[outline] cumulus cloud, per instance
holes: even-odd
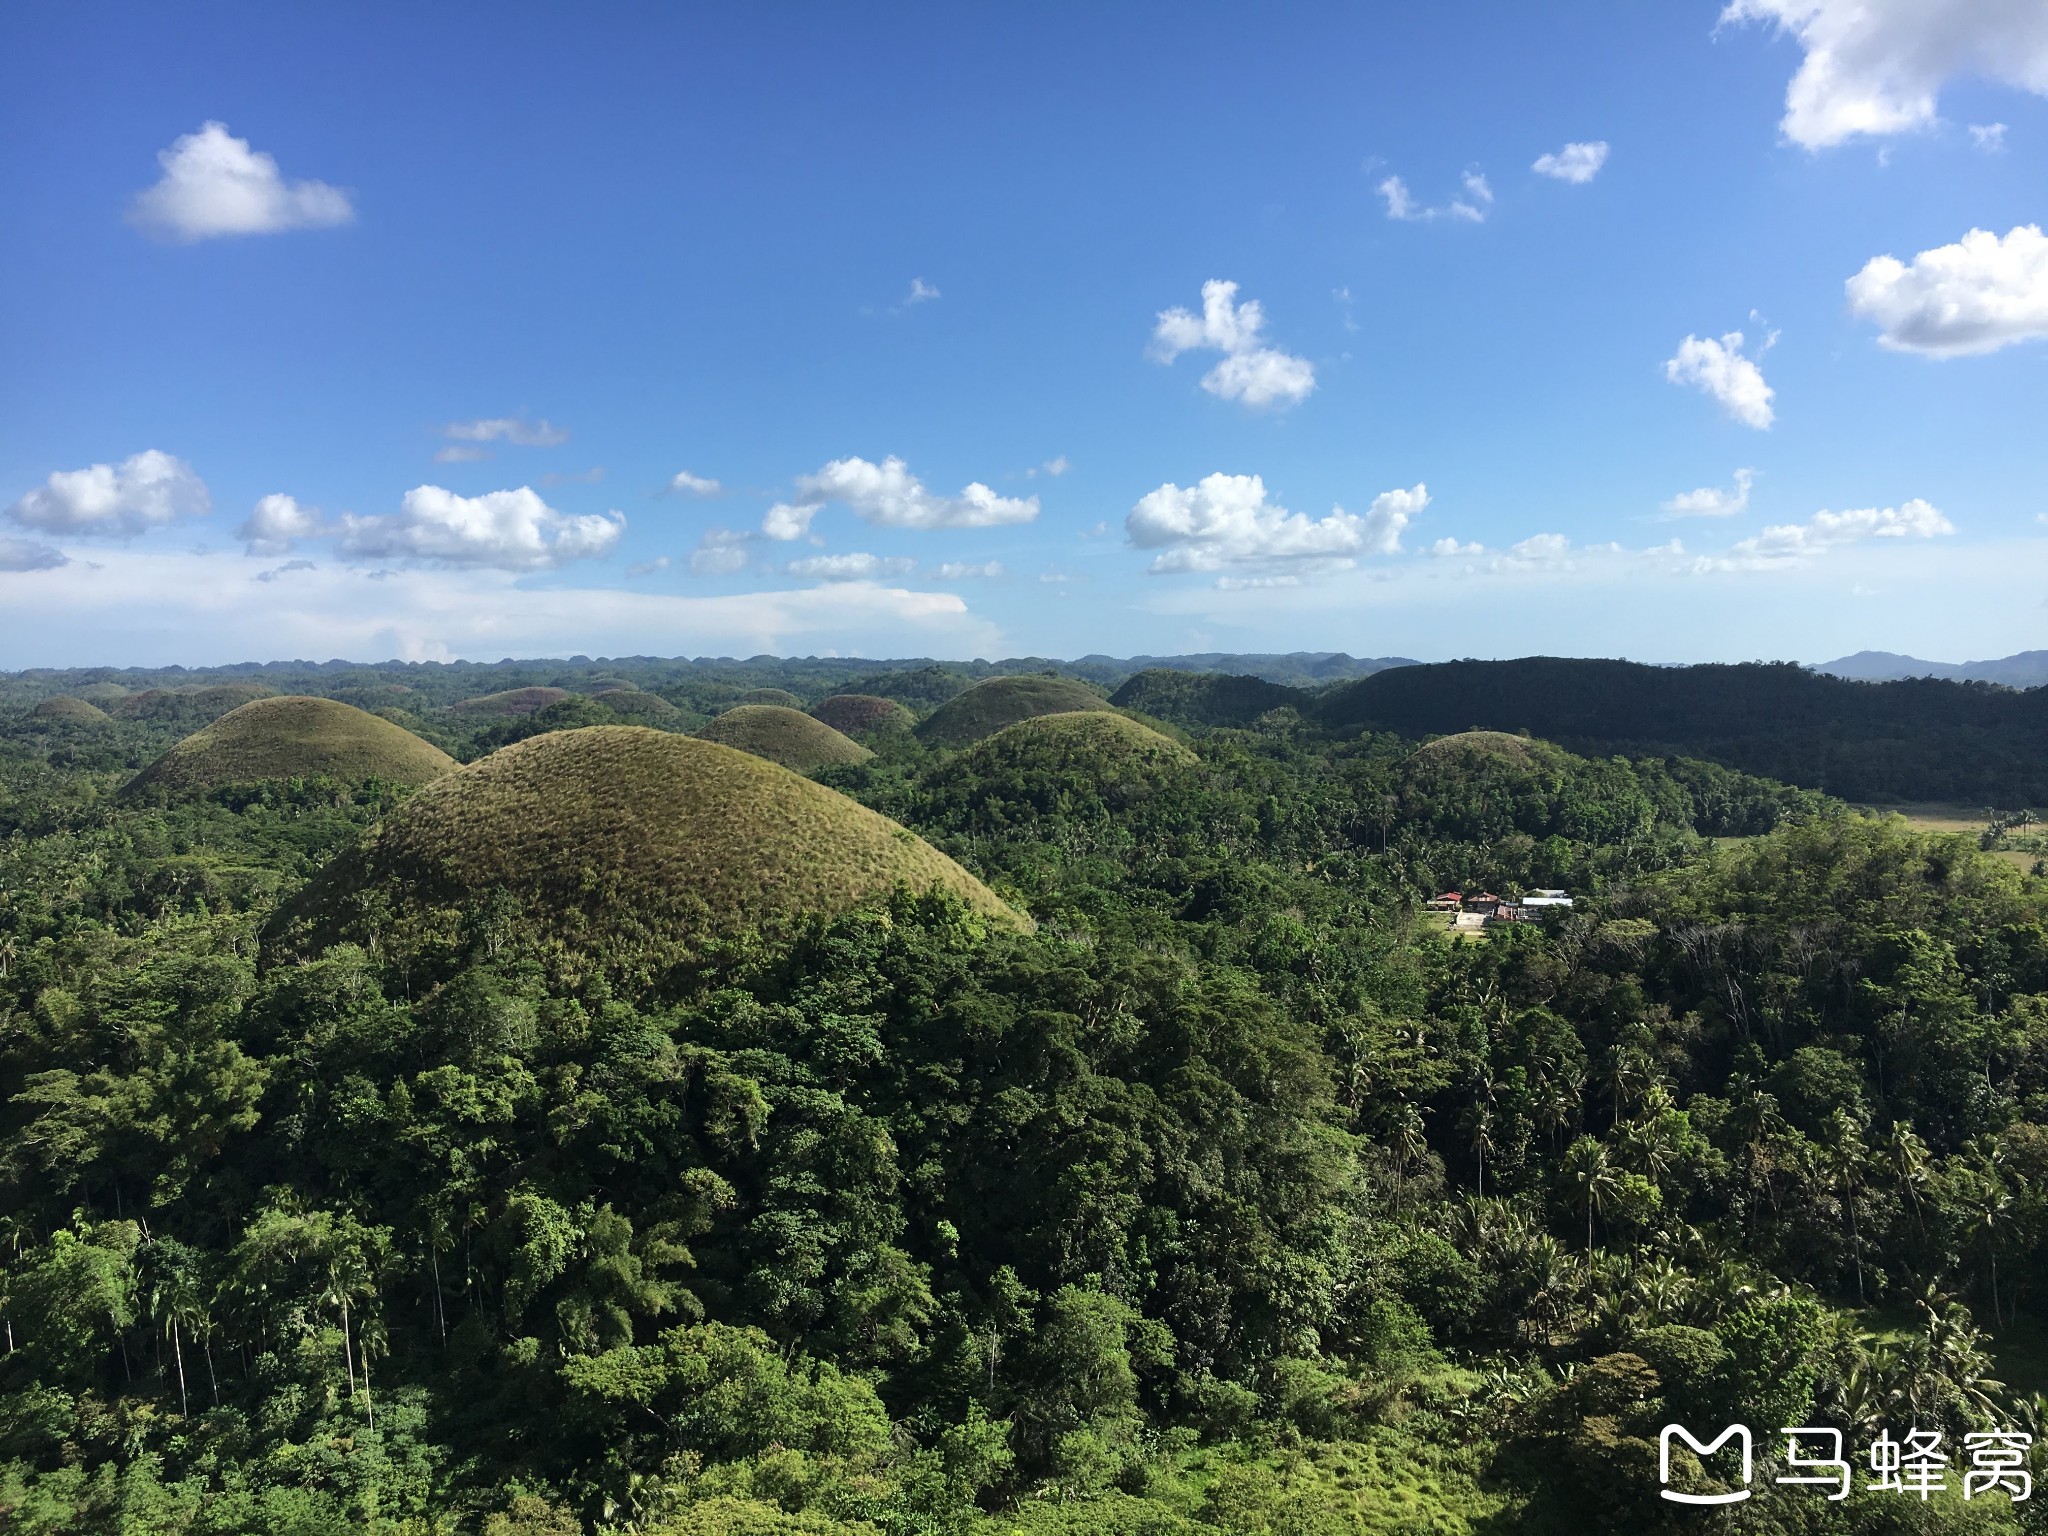
[[[913,277],[910,290],[900,307],[908,308],[924,302],[935,301],[941,297],[941,292],[936,286],[928,283],[920,277]]]
[[[1954,533],[1954,527],[1945,515],[1924,500],[1915,498],[1896,508],[1873,508],[1836,512],[1822,510],[1806,523],[1768,526],[1759,534],[1733,545],[1726,558],[1701,560],[1699,569],[1747,569],[1813,557],[1841,547],[1874,538],[1925,539]]]
[[[1454,537],[1441,537],[1429,546],[1428,552],[1431,556],[1439,558],[1475,557],[1486,554],[1486,546],[1476,541],[1462,543]]]
[[[473,443],[503,442],[516,446],[558,446],[569,441],[570,433],[565,429],[558,428],[544,418],[536,421],[516,418],[490,418],[448,423],[443,434],[456,442]]]
[[[1720,403],[1732,418],[1759,431],[1769,429],[1774,419],[1773,390],[1768,386],[1756,361],[1743,355],[1744,335],[1738,331],[1728,333],[1718,340],[1688,335],[1664,366],[1668,381],[1696,387]]]
[[[982,562],[946,562],[937,567],[936,576],[939,580],[996,579],[1006,575],[1006,567],[998,561]]]
[[[1954,76],[1979,75],[2039,94],[2048,94],[2048,9],[2034,0],[1731,0],[1722,13],[1722,22],[1766,22],[1798,39],[1805,56],[1788,89],[1781,130],[1794,142],[1810,149],[1836,145],[1858,135],[1882,135],[1926,127],[1937,120],[1939,90]]]
[[[301,505],[290,495],[275,493],[263,497],[256,503],[249,516],[236,531],[236,537],[245,541],[245,553],[254,556],[276,556],[289,553],[299,540],[316,536],[325,529],[319,509]]]
[[[762,532],[771,539],[790,542],[806,535],[816,514],[834,501],[845,505],[864,521],[881,526],[927,530],[943,528],[986,527],[1032,522],[1041,510],[1037,497],[1013,498],[1000,496],[984,483],[972,482],[954,496],[935,495],[910,473],[905,461],[892,455],[879,464],[856,456],[830,461],[814,474],[798,477],[795,496],[772,506],[763,518]]]
[[[917,560],[911,557],[885,557],[863,552],[809,557],[789,562],[785,569],[792,575],[829,581],[864,580],[905,575],[916,568]]]
[[[81,470],[52,472],[44,485],[28,492],[6,509],[6,517],[24,527],[59,535],[129,538],[182,517],[205,515],[211,504],[207,487],[186,463],[171,455],[148,449],[115,465],[95,464]]]
[[[556,511],[528,486],[466,498],[439,486],[422,485],[406,493],[398,514],[360,517],[344,513],[341,522],[341,550],[353,558],[371,560],[411,560],[513,571],[554,569],[574,560],[603,556],[613,548],[625,528],[624,514],[570,515]]]
[[[721,482],[714,478],[700,476],[683,469],[672,476],[665,489],[667,494],[700,497],[712,497],[721,494],[723,489]]]
[[[2048,238],[2037,225],[2016,226],[2004,238],[1974,228],[1958,242],[1919,253],[1909,265],[1887,255],[1874,258],[1845,284],[1851,311],[1879,326],[1882,346],[1941,358],[1982,354],[2022,341],[2048,337]]]
[[[1035,479],[1040,473],[1056,478],[1065,474],[1071,466],[1065,455],[1060,455],[1024,470],[1025,479]]]
[[[480,461],[491,457],[489,450],[479,446],[452,444],[439,448],[434,455],[434,461],[438,463],[463,463]]]
[[[157,156],[164,173],[157,183],[136,196],[130,208],[130,221],[163,237],[188,242],[223,236],[263,234],[347,224],[354,216],[349,199],[341,190],[318,181],[285,182],[272,155],[253,151],[248,140],[234,137],[222,122],[208,121],[196,132],[182,136]]]
[[[34,541],[0,535],[0,572],[24,572],[55,569],[69,563],[67,558],[59,549]]]
[[[1397,175],[1389,175],[1378,184],[1377,191],[1386,202],[1388,218],[1399,221],[1426,222],[1442,219],[1478,223],[1485,220],[1495,196],[1483,173],[1469,169],[1460,177],[1465,196],[1452,198],[1442,205],[1424,205],[1418,202],[1403,179]]]
[[[2008,125],[2002,122],[1988,124],[1971,124],[1968,128],[1974,146],[1978,151],[1989,154],[2001,153],[2004,149]]]
[[[1261,339],[1266,317],[1258,300],[1236,303],[1237,283],[1212,279],[1202,286],[1202,314],[1178,307],[1159,312],[1153,333],[1151,355],[1163,364],[1170,364],[1185,351],[1218,351],[1224,356],[1201,380],[1201,388],[1222,399],[1239,401],[1251,408],[1291,406],[1306,398],[1315,388],[1314,367],[1308,360],[1270,346]]]
[[[711,528],[704,532],[690,558],[690,569],[694,575],[730,575],[744,569],[750,558],[748,548],[754,536],[747,532],[722,528]]]
[[[1126,534],[1133,548],[1161,550],[1149,568],[1154,573],[1217,571],[1240,565],[1283,565],[1312,570],[1349,568],[1359,555],[1395,553],[1406,525],[1429,504],[1425,485],[1381,493],[1364,516],[1350,513],[1339,506],[1323,519],[1313,519],[1270,502],[1262,477],[1214,473],[1188,489],[1168,482],[1139,500],[1126,519]]]
[[[1751,468],[1739,468],[1734,472],[1732,488],[1703,487],[1677,495],[1662,504],[1664,513],[1671,519],[1695,517],[1717,518],[1739,515],[1747,510],[1755,473]]]
[[[255,579],[265,583],[273,582],[293,573],[301,571],[314,571],[319,569],[314,562],[304,559],[294,559],[271,569],[258,573]]]
[[[1594,179],[1608,158],[1611,146],[1605,141],[1569,142],[1559,151],[1542,155],[1531,166],[1535,172],[1570,184],[1583,185]]]

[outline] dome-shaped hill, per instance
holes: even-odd
[[[797,710],[775,705],[743,705],[725,712],[695,733],[698,738],[741,750],[807,774],[827,766],[867,761],[874,753],[831,727]]]
[[[1006,927],[1030,926],[968,872],[896,823],[777,764],[715,743],[642,727],[605,726],[539,736],[511,745],[423,789],[319,874],[282,916],[272,946],[287,953],[359,935],[362,913],[375,912],[385,933],[408,932],[404,920],[425,910],[459,906],[499,887],[522,903],[526,922],[562,951],[653,975],[700,952],[706,941],[754,927],[775,931],[812,915],[833,915],[897,887],[946,889]]]
[[[975,744],[956,761],[960,770],[985,778],[1000,778],[1031,771],[1080,774],[1104,782],[1189,767],[1200,761],[1190,748],[1147,726],[1113,713],[1096,710],[1038,716],[1013,724]]]
[[[245,703],[177,744],[130,782],[123,793],[135,795],[153,791],[170,795],[203,793],[221,785],[320,776],[360,782],[372,778],[403,784],[422,784],[452,771],[457,765],[444,752],[388,721],[332,699],[281,695]]]
[[[326,696],[368,710],[395,707],[406,708],[417,704],[417,691],[409,685],[398,683],[374,683],[336,686],[328,690]]]
[[[1109,701],[1116,707],[1141,712],[1182,726],[1247,727],[1274,709],[1300,706],[1310,697],[1304,690],[1288,687],[1254,676],[1153,669],[1137,673],[1123,683]]]
[[[47,721],[59,721],[77,724],[111,724],[111,715],[83,699],[74,696],[58,695],[41,700],[31,711],[32,718]]]
[[[110,681],[97,681],[74,690],[75,696],[102,707],[129,696],[131,690],[123,685]]]
[[[629,686],[621,685],[602,689],[592,695],[597,701],[621,716],[639,719],[674,719],[684,713],[663,697]]]
[[[1471,730],[1437,738],[1416,749],[1407,760],[1414,765],[1436,765],[1488,761],[1531,767],[1560,756],[1559,750],[1548,743],[1499,731]]]
[[[1101,695],[1080,682],[1055,675],[1033,674],[987,678],[948,701],[918,726],[916,734],[930,746],[966,746],[1019,721],[1045,715],[1082,711],[1110,711],[1110,707]]]
[[[849,737],[856,737],[871,731],[889,729],[907,729],[915,725],[915,716],[910,709],[895,700],[874,695],[842,694],[826,698],[809,711],[813,717]]]
[[[769,705],[799,710],[803,709],[803,700],[793,692],[775,687],[763,687],[748,690],[737,695],[733,702],[737,706],[756,705]]]
[[[554,687],[534,686],[502,691],[461,700],[450,707],[455,712],[474,716],[509,717],[531,714],[572,697],[568,690]]]

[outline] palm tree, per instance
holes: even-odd
[[[1860,1176],[1866,1157],[1861,1125],[1846,1110],[1838,1109],[1830,1117],[1822,1147],[1822,1162],[1839,1191],[1846,1219],[1859,1303],[1865,1301],[1865,1293],[1856,1210]]]
[[[1486,1157],[1496,1147],[1492,1136],[1493,1118],[1493,1085],[1490,1078],[1482,1078],[1476,1088],[1474,1100],[1462,1118],[1461,1127],[1465,1132],[1468,1146],[1474,1154],[1477,1168],[1477,1193],[1479,1198],[1484,1199],[1484,1180]]]
[[[1580,1136],[1566,1151],[1560,1169],[1578,1204],[1584,1207],[1586,1217],[1586,1249],[1592,1251],[1594,1240],[1594,1223],[1596,1215],[1604,1211],[1619,1186],[1619,1180],[1606,1147],[1591,1136]]]
[[[1404,1102],[1400,1106],[1387,1144],[1394,1157],[1396,1178],[1396,1207],[1400,1209],[1404,1198],[1406,1169],[1427,1150],[1426,1131],[1419,1111],[1411,1104]]]
[[[2005,1181],[1994,1168],[1985,1165],[1970,1182],[1972,1207],[1969,1225],[1970,1236],[1983,1242],[1988,1261],[1992,1295],[1994,1327],[2002,1326],[2004,1321],[2000,1301],[1997,1256],[1999,1239],[2012,1224],[2016,1213],[2016,1202]]]
[[[1907,1121],[1894,1121],[1887,1135],[1885,1155],[1895,1182],[1908,1199],[1914,1210],[1916,1230],[1922,1230],[1920,1191],[1931,1178],[1931,1160],[1928,1147]]]

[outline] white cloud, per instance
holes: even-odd
[[[323,530],[323,522],[318,508],[302,506],[290,495],[275,493],[263,497],[256,503],[249,516],[236,531],[236,537],[245,541],[245,552],[250,555],[275,556],[289,553],[300,539],[318,536]]]
[[[189,242],[222,236],[262,234],[346,224],[355,216],[348,197],[341,190],[318,181],[285,182],[272,155],[253,151],[247,140],[234,137],[222,122],[208,121],[195,133],[184,135],[158,154],[163,179],[134,198],[129,215],[132,222],[168,238]]]
[[[1199,316],[1180,306],[1159,313],[1150,350],[1155,359],[1168,365],[1186,350],[1220,351],[1224,357],[1200,380],[1202,388],[1221,399],[1237,400],[1254,409],[1270,406],[1288,407],[1305,399],[1315,388],[1314,368],[1310,361],[1264,344],[1261,335],[1266,320],[1258,300],[1234,303],[1239,286],[1231,281],[1209,280],[1202,287],[1203,311]]]
[[[1063,454],[1026,469],[1024,473],[1026,479],[1036,478],[1040,473],[1056,478],[1065,474],[1070,467],[1069,461]]]
[[[1569,555],[1571,548],[1569,539],[1564,534],[1544,533],[1531,536],[1511,546],[1507,553],[1510,558],[1526,562],[1538,563],[1560,560]],[[1599,553],[1612,553],[1619,549],[1615,547]]]
[[[1460,177],[1467,196],[1453,198],[1443,205],[1425,206],[1417,202],[1404,180],[1399,175],[1389,175],[1378,184],[1377,191],[1386,202],[1388,218],[1408,222],[1427,222],[1445,218],[1474,223],[1483,222],[1495,197],[1484,175],[1474,170],[1468,170]]]
[[[907,308],[925,302],[937,300],[941,297],[941,291],[935,286],[927,283],[920,277],[913,277],[909,293],[902,302],[902,307]]]
[[[485,443],[502,441],[517,446],[558,446],[569,441],[570,433],[544,419],[529,421],[523,418],[489,418],[449,423],[444,429],[445,436],[458,442]]]
[[[667,494],[703,497],[712,497],[721,494],[723,489],[721,482],[714,478],[705,477],[683,470],[673,475],[666,488]]]
[[[491,456],[489,450],[481,447],[468,445],[446,445],[437,450],[433,460],[438,463],[464,463],[485,460]]]
[[[16,573],[56,569],[67,564],[69,559],[58,549],[38,542],[0,535],[0,572]]]
[[[210,496],[204,483],[182,460],[156,450],[145,450],[115,465],[95,464],[81,470],[53,472],[42,486],[30,491],[7,508],[5,515],[21,526],[61,535],[129,538],[182,517],[205,515],[210,509]]]
[[[1701,560],[1698,570],[1748,569],[1816,556],[1840,547],[1875,538],[1922,539],[1952,534],[1955,528],[1946,516],[1924,500],[1915,498],[1898,507],[1817,512],[1808,523],[1768,526],[1759,534],[1734,544],[1725,558]]]
[[[807,535],[812,519],[829,503],[840,502],[870,524],[923,530],[1008,525],[1034,521],[1040,510],[1038,499],[1001,497],[985,484],[973,481],[954,497],[936,495],[927,490],[899,457],[889,456],[880,465],[856,456],[830,461],[816,473],[798,477],[795,497],[771,507],[763,519],[762,532],[771,539],[789,542]]]
[[[1593,180],[1609,157],[1610,145],[1605,141],[1569,142],[1558,152],[1542,154],[1531,166],[1535,172],[1570,184],[1583,185]]]
[[[1477,541],[1462,543],[1454,537],[1440,538],[1429,546],[1428,552],[1431,556],[1441,558],[1475,557],[1486,554],[1486,547]]]
[[[1224,591],[1251,590],[1274,588],[1297,587],[1302,584],[1300,577],[1292,575],[1239,577],[1227,576],[1219,577],[1215,583],[1216,589]]]
[[[304,559],[294,559],[271,569],[258,573],[255,579],[260,582],[267,583],[276,581],[287,575],[301,571],[314,571],[319,568],[314,562]]]
[[[1836,145],[1858,135],[1880,135],[1927,127],[1937,120],[1939,90],[1954,76],[1979,75],[2039,94],[2048,94],[2048,7],[2035,0],[1731,0],[1722,13],[1722,22],[1765,21],[1796,37],[1806,54],[1789,87],[1781,127],[1788,139],[1810,149]]]
[[[350,557],[373,560],[404,559],[514,571],[554,569],[573,560],[602,556],[612,549],[625,528],[624,514],[570,515],[556,511],[528,486],[467,498],[438,486],[422,485],[406,493],[398,514],[360,517],[345,513],[341,520],[341,549]]]
[[[1958,242],[1919,253],[1909,265],[1887,255],[1875,258],[1845,284],[1851,311],[1879,325],[1882,346],[1939,357],[1985,354],[2020,341],[2048,337],[2048,238],[2037,225],[2016,226],[2002,239],[1982,229],[1973,229]]]
[[[629,566],[626,572],[627,576],[636,578],[669,570],[671,563],[670,557],[663,555],[647,561],[637,562]]]
[[[1978,151],[1989,154],[2003,152],[2008,129],[2004,122],[1987,124],[1971,124],[1968,128],[1974,146]]]
[[[749,560],[748,546],[755,536],[746,532],[722,528],[711,528],[704,532],[690,558],[690,569],[694,575],[730,575],[744,569]]]
[[[792,575],[828,581],[866,580],[906,575],[916,568],[917,562],[913,557],[885,557],[863,552],[808,557],[789,562],[785,569]]]
[[[1133,548],[1161,550],[1150,565],[1151,572],[1219,571],[1231,566],[1290,564],[1313,570],[1348,568],[1360,554],[1396,553],[1404,527],[1429,504],[1425,485],[1382,493],[1363,517],[1338,507],[1318,521],[1270,502],[1261,477],[1213,473],[1189,489],[1168,483],[1141,498],[1126,518],[1126,533]]]
[[[1719,402],[1733,419],[1758,430],[1768,429],[1774,420],[1773,391],[1766,383],[1757,362],[1743,355],[1744,337],[1740,331],[1728,333],[1718,340],[1688,335],[1664,366],[1666,377],[1673,383],[1694,385]]]
[[[983,562],[946,562],[937,567],[935,574],[939,580],[996,579],[1006,575],[1006,567],[998,561]]]
[[[1732,488],[1704,487],[1676,495],[1661,505],[1668,518],[1706,517],[1714,518],[1740,515],[1746,511],[1756,471],[1748,467],[1735,470]]]
[[[269,584],[254,582],[240,554],[136,549],[50,571],[0,575],[0,666],[117,664],[138,655],[199,666],[264,654],[429,659],[551,655],[798,654],[832,652],[873,656],[999,656],[1019,653],[992,624],[972,613],[960,593],[851,582],[713,595],[668,592],[643,586],[530,585],[515,571],[409,565],[372,581],[362,569],[334,563]]]

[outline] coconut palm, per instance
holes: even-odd
[[[1605,1211],[1619,1187],[1619,1178],[1606,1147],[1591,1136],[1580,1136],[1566,1151],[1561,1167],[1564,1182],[1573,1193],[1575,1203],[1584,1209],[1586,1217],[1586,1247],[1589,1252],[1593,1247],[1595,1217]]]

